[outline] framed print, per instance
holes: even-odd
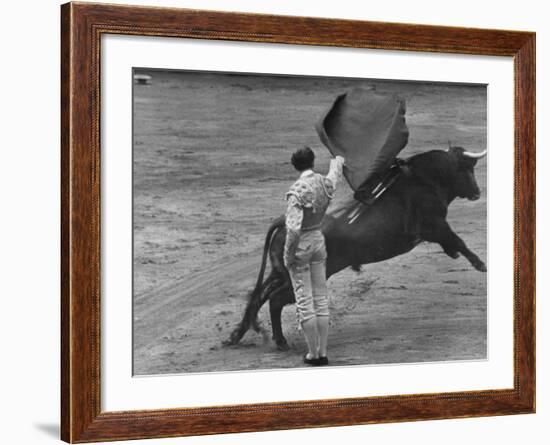
[[[62,314],[61,436],[70,443],[434,419],[531,413],[535,410],[535,41],[534,33],[96,4],[68,3],[62,6],[62,184]]]

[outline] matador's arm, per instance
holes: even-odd
[[[303,217],[303,210],[299,200],[294,194],[288,194],[288,203],[285,220],[286,230],[286,238],[284,248],[284,263],[287,268],[294,262],[295,252],[300,236]]]

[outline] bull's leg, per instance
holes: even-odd
[[[283,350],[288,350],[288,344],[282,332],[281,316],[282,312],[283,306],[279,301],[270,300],[270,305],[269,307],[272,326],[273,335],[273,339],[276,344],[278,349]]]
[[[271,298],[271,296],[279,290],[283,281],[281,278],[271,274],[269,278],[266,282],[264,286],[258,302],[256,306],[256,310],[255,313],[251,314],[252,318],[251,324],[255,332],[261,333],[266,341],[268,336],[266,330],[262,326],[258,319],[258,313],[261,308],[267,300]]]
[[[294,301],[292,289],[289,283],[285,283],[285,286],[279,289],[277,293],[274,292],[273,296],[270,299],[270,315],[274,340],[279,350],[288,350],[288,344],[286,339],[283,334],[281,319],[282,311],[285,305],[293,303]]]
[[[275,274],[271,274],[262,285],[260,292],[253,292],[250,296],[241,321],[231,333],[229,339],[223,343],[227,345],[233,345],[237,344],[252,325],[257,332],[261,332],[261,328],[257,321],[257,315],[259,310],[265,301],[265,295],[270,292],[272,286],[276,283],[277,277]]]
[[[248,330],[250,326],[248,322],[249,318],[249,313],[252,311],[249,303],[246,308],[244,313],[243,318],[231,333],[229,339],[223,342],[224,345],[235,345],[241,340],[244,335]]]
[[[472,265],[477,271],[486,272],[487,270],[485,263],[473,252],[467,247],[465,243],[452,229],[446,220],[438,221],[438,222],[435,226],[423,234],[423,238],[429,241],[439,243],[442,247],[446,254],[453,258],[457,258],[459,253],[463,255]]]

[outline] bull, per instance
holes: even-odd
[[[452,146],[447,150],[434,150],[415,155],[404,161],[403,172],[381,198],[369,206],[352,199],[339,208],[326,214],[322,227],[326,242],[327,254],[326,270],[327,278],[348,267],[359,270],[361,265],[383,261],[408,252],[423,241],[439,244],[447,255],[455,259],[462,255],[480,272],[486,272],[486,265],[452,229],[446,219],[449,205],[458,197],[474,201],[480,198],[480,190],[475,177],[474,168],[478,160],[486,155],[486,150],[480,153],[467,152],[463,147]],[[268,301],[272,327],[273,339],[280,350],[289,348],[281,327],[281,314],[284,306],[295,302],[291,281],[283,262],[283,250],[286,234],[284,217],[280,216],[271,224],[266,236],[260,270],[254,290],[250,293],[242,320],[232,332],[226,344],[237,344],[250,327],[265,334],[257,319],[258,310]],[[271,265],[271,272],[264,281],[268,255]]]

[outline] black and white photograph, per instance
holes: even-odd
[[[132,74],[133,102],[133,372],[135,376],[336,366],[404,364],[480,360],[487,360],[487,201],[487,85],[444,82],[172,70],[134,67]]]
[[[545,230],[550,217],[549,133],[544,128],[550,117],[550,27],[543,1],[442,3],[434,0],[381,2],[290,0],[34,0],[4,4],[3,67],[2,233],[3,443],[13,445],[134,441],[138,444],[269,445],[293,444],[474,445],[482,440],[501,445],[546,445],[550,421],[550,324],[544,319],[550,312],[550,231]]]

